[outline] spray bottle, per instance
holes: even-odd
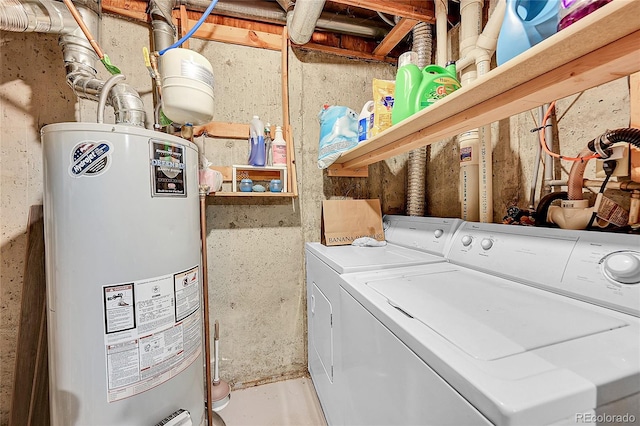
[[[416,52],[408,51],[399,56],[394,99],[394,103],[392,111],[392,124],[396,124],[410,116],[416,111],[415,107],[416,99],[422,78],[422,74],[419,67],[417,66],[418,56]]]
[[[248,164],[254,166],[265,166],[266,158],[264,135],[264,125],[257,115],[254,115],[250,125],[249,154]]]

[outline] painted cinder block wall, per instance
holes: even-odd
[[[345,197],[380,198],[384,213],[405,213],[406,154],[369,166],[369,178],[330,178],[316,166],[319,127],[317,115],[323,104],[350,106],[357,112],[371,96],[371,78],[394,79],[395,67],[387,64],[360,61],[295,50],[289,54],[289,85],[291,120],[295,149],[299,195],[298,199],[266,200],[215,198],[207,199],[207,245],[210,283],[211,319],[221,321],[221,376],[238,387],[303,375],[306,370],[306,311],[303,243],[320,239],[320,209],[322,199]],[[26,241],[26,225],[29,206],[42,202],[42,166],[39,130],[45,124],[72,121],[95,121],[95,103],[77,100],[66,82],[57,36],[1,32],[0,37],[1,52],[0,107],[0,221],[2,233],[0,249],[0,426],[8,423],[13,383]],[[208,57],[214,67],[216,106],[214,121],[249,122],[253,113],[274,124],[281,123],[280,52],[192,40],[191,47]],[[494,219],[499,222],[507,205],[527,206],[536,142],[528,130],[534,126],[529,111],[494,124]],[[577,154],[587,141],[609,128],[626,127],[629,119],[629,90],[626,78],[586,92],[571,106],[575,96],[559,102],[559,138],[564,154]],[[127,81],[141,93],[151,118],[151,84],[141,57],[141,47],[150,39],[147,26],[107,16],[103,17],[102,46],[127,76]],[[427,177],[427,215],[457,217],[460,212],[458,200],[458,151],[455,139],[431,145]],[[247,148],[243,142],[197,138],[209,160],[215,164],[241,160]],[[104,122],[114,122],[109,108]],[[107,79],[106,71],[100,69],[100,77]]]

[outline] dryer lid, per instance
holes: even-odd
[[[577,302],[562,296],[503,279],[464,269],[457,269],[382,278],[366,284],[386,298],[389,304],[422,323],[474,358],[481,360],[495,360],[543,347],[626,326],[625,322],[601,312],[587,303]]]
[[[319,257],[333,269],[340,274],[352,272],[368,271],[374,269],[384,269],[401,266],[408,266],[432,263],[445,261],[443,257],[391,244],[381,247],[334,246],[329,247],[319,243],[307,243],[307,248]]]

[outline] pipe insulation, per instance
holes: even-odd
[[[410,151],[407,164],[407,215],[412,216],[424,216],[426,207],[426,191],[425,187],[426,179],[427,147],[425,146]],[[421,22],[414,26],[412,33],[413,41],[412,50],[417,53],[418,59],[417,66],[421,69],[431,63],[433,47],[432,24]]]

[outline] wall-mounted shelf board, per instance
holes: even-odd
[[[211,193],[210,195],[217,197],[267,197],[294,198],[296,197],[293,193],[289,192],[279,192],[281,193],[274,192],[270,192],[221,192]]]
[[[612,2],[549,38],[436,103],[388,129],[371,139],[344,153],[328,170],[329,175],[341,173],[343,177],[348,170],[359,168],[517,114],[550,102],[640,71],[640,0],[613,0]]]

